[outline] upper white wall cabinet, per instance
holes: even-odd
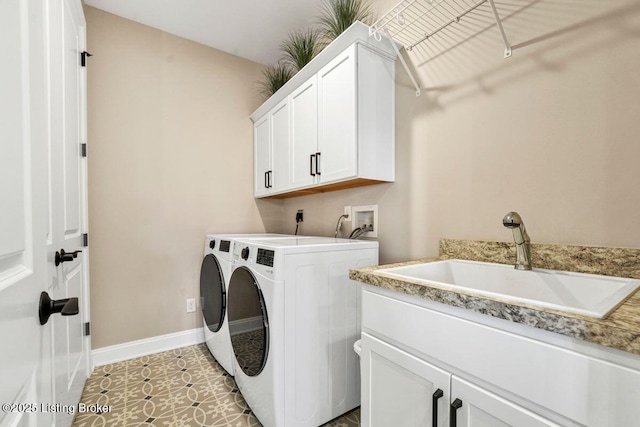
[[[333,42],[251,115],[254,126],[254,169],[255,197],[267,197],[284,198],[393,181],[395,177],[395,61],[397,50],[390,39],[383,37],[378,40],[369,36],[369,27],[357,21]]]

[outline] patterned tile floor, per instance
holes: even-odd
[[[81,401],[87,405],[111,405],[111,412],[77,414],[72,427],[104,427],[155,426],[181,427],[202,426],[261,426],[238,390],[234,381],[214,359],[204,344],[200,344],[142,357],[118,363],[97,367],[85,385]],[[359,427],[359,408],[326,424],[325,427]]]

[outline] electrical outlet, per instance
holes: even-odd
[[[191,298],[186,300],[187,306],[187,313],[195,312],[196,310],[196,302],[195,298]]]
[[[345,221],[351,221],[351,212],[352,210],[350,205],[348,206],[344,206],[344,215],[346,215]]]

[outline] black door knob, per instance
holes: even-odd
[[[43,325],[47,323],[49,318],[52,314],[59,313],[63,316],[77,315],[79,312],[78,298],[71,298],[56,300],[52,300],[49,296],[47,292],[42,292],[40,296],[39,305],[39,316],[40,324]]]
[[[60,265],[60,264],[68,261],[72,261],[76,258],[77,258],[78,253],[82,252],[83,251],[79,250],[72,252],[67,252],[63,249],[62,249],[58,252],[56,252],[55,257],[55,265],[56,267]]]

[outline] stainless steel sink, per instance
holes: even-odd
[[[410,279],[454,290],[461,290],[499,299],[527,304],[597,318],[604,318],[640,286],[640,280],[552,270],[535,269],[528,271],[515,270],[512,265],[508,265],[459,260],[445,260],[379,270],[377,271],[402,279]]]

